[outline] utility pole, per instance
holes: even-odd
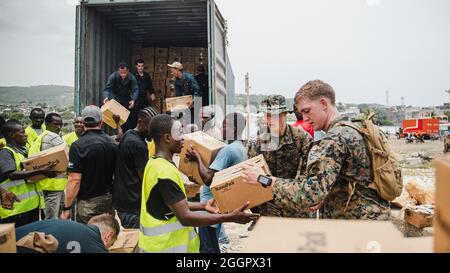
[[[449,110],[450,108],[450,89],[445,91],[445,92],[449,94]]]
[[[249,141],[250,135],[250,86],[249,77],[249,73],[247,72],[245,76],[245,91],[247,95],[247,123],[246,125],[247,129],[246,136],[246,140]]]

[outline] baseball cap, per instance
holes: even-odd
[[[102,119],[103,114],[101,110],[98,106],[92,105],[88,105],[90,106],[86,106],[82,111],[81,116],[84,122],[100,122]]]

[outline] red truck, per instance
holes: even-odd
[[[420,135],[422,135],[427,139],[431,138],[432,136],[439,135],[439,119],[431,118],[421,118],[417,119],[407,119],[403,120],[401,137],[405,137],[407,133],[415,134],[416,133]]]

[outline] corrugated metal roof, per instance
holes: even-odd
[[[162,46],[196,46],[207,47],[207,0],[185,0],[183,1],[148,1],[144,2],[118,3],[96,4],[91,7],[104,16],[112,25],[133,42],[141,42],[145,45]]]

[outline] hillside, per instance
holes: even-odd
[[[73,106],[73,87],[66,86],[48,85],[39,85],[41,86],[19,87],[15,86],[9,87],[0,87],[0,104],[8,104],[17,105],[23,102],[27,104],[33,104],[44,103],[48,105],[57,106]]]

